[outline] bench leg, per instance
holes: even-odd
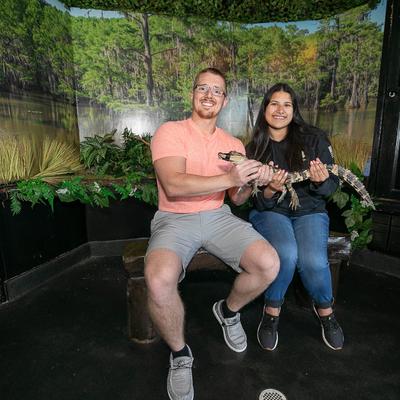
[[[143,275],[138,277],[129,277],[127,285],[128,329],[128,335],[129,339],[141,344],[145,344],[153,342],[158,338],[152,322],[149,316],[147,301],[147,289]]]

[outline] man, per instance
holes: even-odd
[[[150,315],[159,333],[171,349],[167,389],[170,400],[192,400],[194,395],[192,376],[193,355],[184,338],[184,310],[177,286],[184,277],[186,267],[197,250],[202,246],[239,272],[228,298],[214,304],[213,313],[221,326],[226,344],[234,351],[241,352],[247,348],[246,335],[240,322],[239,310],[263,291],[275,278],[279,269],[279,258],[271,245],[246,222],[232,215],[228,206],[223,203],[226,190],[234,204],[240,204],[247,198],[251,189],[247,183],[256,180],[260,186],[268,184],[272,177],[272,169],[254,160],[248,160],[237,166],[218,158],[218,152],[239,151],[244,153],[243,143],[216,127],[217,115],[227,103],[225,76],[217,69],[208,68],[199,72],[195,80],[192,95],[192,115],[188,120],[164,123],[156,132],[151,143],[152,157],[156,173],[159,197],[159,208],[151,224],[151,236],[146,256],[145,276],[148,289],[148,300]]]

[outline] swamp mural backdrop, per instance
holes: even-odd
[[[83,153],[88,137],[95,139],[90,145],[102,147],[110,156],[118,151],[113,144],[121,145],[134,135],[151,135],[163,121],[188,117],[191,108],[189,96],[194,76],[200,68],[214,66],[227,73],[230,103],[220,116],[219,125],[245,141],[251,131],[262,96],[269,87],[280,80],[291,84],[300,96],[303,115],[308,121],[326,130],[331,136],[339,163],[347,165],[352,162],[367,173],[366,167],[372,146],[386,1],[382,0],[373,10],[364,5],[327,20],[280,24],[244,24],[190,17],[182,18],[127,12],[109,12],[96,10],[68,9],[58,0],[1,0],[0,6],[0,139],[3,143],[0,152],[0,182],[11,182],[30,177],[41,178],[79,170],[79,142]],[[68,156],[68,167],[62,169],[67,163],[60,158],[56,163],[49,159],[51,152]],[[6,173],[4,166],[17,165]],[[19,146],[18,156],[9,155]],[[33,147],[36,155],[27,155]],[[99,137],[112,133],[103,140]],[[29,161],[22,159],[21,151]],[[23,171],[18,174],[14,172],[19,168]]]
[[[267,88],[278,81],[285,81],[291,84],[301,96],[304,113],[307,119],[335,135],[344,135],[371,143],[383,33],[385,1],[379,3],[374,11],[364,6],[328,20],[281,24],[243,24],[191,18],[183,19],[129,12],[122,13],[93,10],[67,9],[57,0],[2,0],[0,7],[0,56],[1,62],[0,75],[1,133],[21,133],[29,130],[67,136],[73,135],[78,121],[80,139],[114,130],[122,131],[126,127],[137,133],[152,133],[162,121],[186,117],[190,109],[188,94],[196,71],[205,66],[215,66],[228,73],[230,104],[222,116],[219,124],[238,136],[245,136],[252,127],[261,97]],[[76,121],[75,104],[78,111]]]

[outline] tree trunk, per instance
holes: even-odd
[[[144,53],[140,55],[142,56],[144,62],[144,66],[146,73],[146,103],[149,107],[154,105],[154,85],[152,65],[152,57],[151,50],[149,29],[148,22],[148,14],[145,13],[141,14],[135,14],[127,12],[126,11],[125,15],[128,19],[137,23],[141,31],[143,41],[144,49]]]
[[[369,102],[369,97],[368,93],[369,85],[369,75],[367,70],[364,74],[364,81],[363,92],[363,96],[361,102],[365,108],[367,106]]]
[[[238,71],[237,64],[237,57],[238,47],[233,37],[234,30],[235,28],[234,23],[229,23],[230,32],[232,36],[231,39],[230,43],[231,65],[231,69],[233,77],[232,82],[232,93],[236,95],[237,97],[239,94],[238,84],[237,69]]]
[[[250,137],[254,127],[254,116],[253,111],[254,101],[251,94],[252,90],[252,86],[251,81],[247,81],[247,108],[246,129],[246,137]]]
[[[315,96],[315,100],[313,108],[314,110],[318,110],[319,109],[320,95],[320,87],[321,85],[319,80],[317,80],[316,83]]]
[[[152,66],[152,59],[150,43],[150,39],[148,21],[148,14],[144,13],[145,14],[139,14],[141,23],[140,24],[144,46],[144,61],[147,78],[146,91],[146,104],[149,106],[153,106],[154,102],[153,97],[154,90],[154,86]]]
[[[335,45],[336,49],[334,58],[333,59],[333,64],[332,69],[331,76],[330,95],[332,100],[331,111],[336,111],[337,109],[335,102],[337,99],[337,72],[339,64],[341,41],[340,37],[338,33],[340,30],[340,18],[336,16],[335,21],[335,25],[337,36],[334,40]]]
[[[349,104],[349,108],[359,108],[360,106],[358,95],[358,76],[357,72],[353,72],[353,80],[352,87],[351,96]]]
[[[334,62],[334,66],[332,70],[331,80],[330,93],[332,99],[335,100],[336,98],[336,90],[337,82],[336,77],[337,73],[338,61],[338,60],[335,56]]]
[[[310,111],[310,100],[309,85],[307,80],[304,84],[304,88],[305,96],[304,105],[308,111],[309,109]]]

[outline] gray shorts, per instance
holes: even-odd
[[[246,248],[252,243],[259,240],[266,241],[249,223],[233,215],[228,205],[225,204],[221,207],[214,210],[183,214],[161,211],[157,211],[151,223],[151,236],[146,255],[154,249],[167,249],[176,253],[181,259],[183,268],[180,280],[184,278],[187,266],[198,249],[202,247],[238,272],[242,271],[239,265],[241,257]]]

